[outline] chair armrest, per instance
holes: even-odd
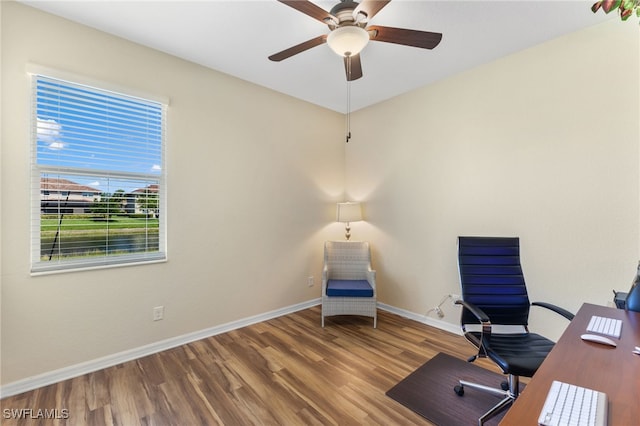
[[[324,293],[327,285],[328,277],[328,267],[326,264],[323,266],[322,275],[322,289],[323,295]]]
[[[487,350],[484,345],[484,339],[491,338],[492,328],[491,323],[489,318],[487,314],[482,311],[481,309],[474,305],[461,299],[459,299],[454,301],[454,304],[461,305],[466,309],[472,313],[481,324],[481,330],[480,341],[478,345],[478,354],[469,359],[470,362],[474,360],[478,357],[487,357]]]
[[[471,312],[481,324],[488,323],[490,324],[490,320],[488,316],[479,308],[472,304],[461,299],[457,299],[454,303],[462,306]]]
[[[574,314],[562,308],[552,304],[544,302],[534,302],[530,305],[534,306],[538,306],[543,307],[557,313],[570,321],[574,319]]]
[[[374,270],[369,267],[366,272],[366,278],[369,283],[372,287],[375,293],[376,289],[376,270]]]

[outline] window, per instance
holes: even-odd
[[[32,267],[33,273],[157,261],[166,259],[164,143],[165,104],[40,75],[33,75],[32,152]]]

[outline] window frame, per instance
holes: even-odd
[[[31,275],[36,275],[128,266],[166,262],[167,258],[167,235],[166,144],[167,112],[169,103],[167,98],[141,93],[137,91],[63,72],[29,64],[27,68],[29,79],[31,103],[30,108],[30,133],[29,144],[30,148],[31,226],[30,248],[31,252],[30,267]],[[160,169],[159,173],[109,170],[102,170],[96,167],[81,168],[52,164],[38,164],[38,82],[39,78],[51,80],[76,88],[118,99],[134,100],[158,108],[160,115]],[[41,259],[41,219],[43,214],[41,200],[42,193],[41,178],[49,173],[65,177],[77,176],[127,181],[133,183],[138,182],[152,182],[157,185],[158,235],[158,251],[144,251],[125,254],[116,254],[108,253],[98,256],[63,258],[50,262]],[[144,229],[152,229],[145,226]]]

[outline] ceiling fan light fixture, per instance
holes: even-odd
[[[341,56],[348,56],[357,55],[367,44],[369,40],[369,33],[364,29],[358,26],[352,25],[335,28],[328,36],[326,41],[330,48],[337,54]]]

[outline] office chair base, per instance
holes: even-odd
[[[497,404],[479,418],[478,423],[479,426],[483,426],[485,422],[501,412],[512,404],[519,395],[519,377],[517,376],[510,375],[508,381],[508,389],[504,390],[462,380],[459,380],[459,385],[454,387],[454,391],[460,396],[464,396],[464,388],[467,387],[490,393],[494,395],[504,397]]]

